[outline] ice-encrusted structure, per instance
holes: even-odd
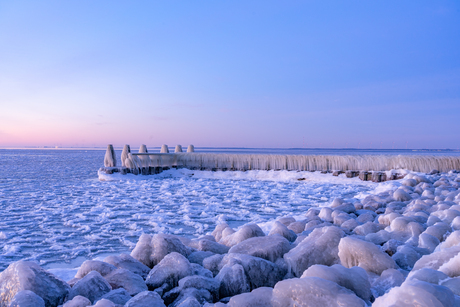
[[[433,170],[438,170],[442,172],[446,172],[453,169],[460,169],[460,157],[450,156],[422,156],[400,155],[329,155],[285,155],[251,154],[231,154],[195,153],[191,154],[183,153],[178,153],[177,161],[178,165],[188,168],[209,169],[246,170],[272,170],[329,171],[337,170],[388,171],[394,169],[405,169],[420,172],[429,172]]]

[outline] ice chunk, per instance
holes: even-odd
[[[392,288],[389,292],[375,300],[372,307],[404,306],[431,307],[454,307],[454,294],[445,287],[437,286],[425,282],[419,281],[416,283],[405,283],[400,287]],[[442,299],[441,295],[447,296]]]
[[[363,300],[359,298],[351,291],[338,285],[334,282],[320,278],[314,277],[308,277],[304,278],[296,278],[284,280],[277,283],[273,290],[272,301],[273,307],[301,306],[310,307],[321,307],[328,306],[332,307],[349,306],[366,306],[366,304]]]
[[[103,278],[99,272],[95,271],[91,271],[84,277],[75,284],[72,288],[69,294],[69,299],[73,299],[75,297],[79,295],[83,296],[89,299],[93,303],[104,295],[112,290],[110,284]]]
[[[320,218],[324,221],[327,222],[333,222],[332,214],[333,210],[331,208],[327,207],[323,207],[320,212],[318,216]]]
[[[453,246],[455,247],[448,248],[438,251],[434,252],[434,253],[422,256],[415,264],[413,270],[418,270],[424,268],[431,268],[436,270],[450,259],[454,257],[460,253],[460,246]]]
[[[375,280],[372,285],[374,296],[376,297],[380,296],[384,294],[390,289],[394,287],[400,286],[404,281],[404,277],[402,273],[395,269],[388,269],[384,271],[383,271],[380,277]]]
[[[125,269],[129,270],[134,273],[139,275],[143,278],[145,279],[148,274],[150,270],[150,268],[144,264],[137,260],[131,256],[123,253],[117,256],[113,255],[114,256],[109,256],[104,259],[104,262],[111,264],[117,268]]]
[[[438,285],[442,280],[448,279],[447,275],[439,271],[428,268],[424,268],[419,270],[413,271],[410,272],[406,280],[408,281],[413,280],[419,280]]]
[[[397,247],[397,251],[392,257],[395,262],[399,266],[403,269],[407,270],[411,270],[414,266],[417,261],[423,256],[415,250],[411,245],[407,244],[405,245],[399,246]]]
[[[16,293],[16,294],[11,301],[9,305],[9,307],[45,307],[45,303],[44,300],[33,292],[29,290],[23,290]]]
[[[343,204],[344,202],[345,201],[341,198],[335,198],[332,202],[330,206],[332,208],[338,207],[339,206]]]
[[[151,237],[149,235],[143,234],[140,238],[136,246],[131,253],[131,256],[144,264],[149,267],[152,267],[159,263],[166,255],[170,253],[175,252],[179,253],[186,257],[190,254],[193,250],[182,243],[180,239],[175,236],[166,234],[156,234]]]
[[[351,218],[340,224],[341,228],[348,232],[350,232],[356,228],[359,225],[358,222],[354,219]]]
[[[279,258],[283,257],[284,254],[289,251],[291,247],[289,241],[285,238],[281,236],[266,236],[262,237],[256,237],[250,238],[230,248],[229,253],[234,253],[247,254],[253,256],[258,257],[274,262]]]
[[[189,276],[185,277],[179,281],[179,288],[183,289],[192,288],[200,289],[204,289],[210,292],[213,297],[214,302],[219,300],[219,295],[220,283],[216,279],[207,277],[194,275],[195,276]]]
[[[109,283],[113,289],[123,288],[132,296],[136,295],[141,292],[148,290],[147,286],[142,277],[141,276],[130,271],[125,269],[116,269],[116,270],[105,276],[105,278]]]
[[[445,223],[443,222],[439,222],[429,227],[423,232],[436,237],[439,241],[443,241],[444,240],[444,236],[450,231],[451,231],[450,227]]]
[[[308,277],[317,277],[335,282],[339,285],[352,291],[361,298],[366,301],[370,301],[371,295],[370,284],[368,280],[368,276],[365,270],[359,267],[346,268],[341,265],[337,264],[330,267],[322,265],[314,265],[305,270],[301,277],[301,278]]]
[[[296,221],[295,218],[294,218],[290,216],[284,216],[286,217],[282,217],[278,219],[278,223],[279,222],[285,225],[286,226],[287,226],[292,223]]]
[[[84,307],[92,305],[91,301],[87,298],[83,296],[79,295],[77,295],[72,299],[66,302],[63,306],[64,307]]]
[[[112,301],[105,299],[100,299],[100,300],[96,302],[97,303],[92,306],[96,307],[117,307]]]
[[[120,305],[124,305],[125,303],[131,299],[131,297],[127,291],[126,290],[122,288],[118,288],[118,289],[113,290],[103,296],[102,299],[106,299],[111,301],[116,304]]]
[[[342,265],[348,268],[355,266],[359,266],[369,272],[372,272],[380,275],[384,270],[397,267],[394,260],[385,253],[380,250],[376,245],[353,237],[345,237],[340,240],[338,247],[338,255]]]
[[[307,219],[298,221],[292,223],[287,226],[288,229],[292,231],[296,234],[298,234],[302,232],[305,229],[307,222],[310,222]]]
[[[170,307],[186,306],[187,302],[194,304],[196,300],[197,301],[201,307],[205,302],[212,302],[212,297],[208,290],[202,289],[188,288],[183,290],[182,290],[177,298],[173,303],[168,305]]]
[[[195,263],[191,263],[192,273],[192,275],[197,275],[211,278],[213,277],[213,273],[209,270],[200,265]]]
[[[222,224],[217,224],[215,228],[212,233],[212,235],[215,239],[217,242],[221,240],[223,236],[222,237],[222,233],[225,229],[230,228],[228,224],[226,223],[220,223]]]
[[[276,234],[282,236],[291,242],[296,241],[294,240],[298,237],[297,236],[293,231],[289,229],[283,224],[277,221],[275,221],[271,230],[269,233],[269,236],[275,235]]]
[[[372,222],[368,222],[364,224],[356,227],[355,227],[353,232],[358,235],[366,236],[367,235],[371,233],[375,233],[381,230],[381,229],[380,225]]]
[[[446,262],[441,265],[438,270],[444,273],[450,277],[456,277],[460,276],[460,253],[455,256],[451,258]]]
[[[206,251],[198,251],[192,253],[188,256],[188,260],[192,263],[203,265],[203,261],[204,259],[212,256],[215,255],[214,253]]]
[[[441,282],[441,285],[446,287],[450,289],[455,295],[459,296],[460,294],[460,277],[456,277],[456,278],[447,279]],[[457,306],[456,304],[455,306]]]
[[[212,272],[214,276],[218,274],[219,272],[219,266],[224,256],[225,255],[215,255],[204,259],[203,262],[203,266],[206,270],[207,269]]]
[[[87,260],[83,262],[83,263],[75,276],[75,278],[82,278],[92,271],[96,271],[100,273],[102,277],[117,269],[114,265],[102,261],[94,260]]]
[[[176,252],[172,252],[166,256],[152,269],[147,277],[146,282],[147,286],[152,290],[161,286],[166,283],[168,286],[166,291],[173,288],[177,286],[179,280],[183,278],[192,274],[192,268],[190,262],[182,255]]]
[[[201,239],[197,240],[191,240],[190,245],[188,245],[200,251],[206,251],[211,252],[217,254],[224,254],[228,252],[229,248],[228,246],[221,244],[217,243],[217,242],[206,239]]]
[[[408,201],[412,199],[412,197],[406,192],[403,189],[399,188],[393,193],[393,198],[397,201]]]
[[[10,264],[4,271],[0,273],[0,307],[8,306],[8,305],[16,294],[23,290],[29,290],[41,297],[44,301],[46,306],[56,306],[63,303],[65,298],[69,292],[70,288],[67,284],[42,268],[34,262],[20,261]]]
[[[249,293],[243,293],[232,297],[227,305],[230,307],[264,307],[271,306],[271,302],[272,298],[273,288],[267,287],[261,287],[256,289],[255,289]]]
[[[222,268],[219,273],[216,277],[216,280],[220,283],[219,294],[220,298],[232,296],[250,291],[250,286],[245,273],[242,265],[238,264],[234,264]]]
[[[163,301],[158,293],[151,291],[145,291],[138,294],[127,302],[124,306],[125,307],[166,307]]]
[[[221,268],[225,266],[232,266],[235,264],[240,264],[243,268],[248,280],[250,286],[250,290],[260,287],[266,286],[273,287],[278,281],[282,279],[287,272],[277,265],[271,262],[261,258],[255,257],[249,255],[232,253],[226,255],[222,260],[219,266]]]
[[[457,230],[457,231],[452,232],[446,239],[446,240],[439,245],[438,246],[436,249],[436,251],[442,250],[443,249],[452,247],[460,244],[460,231]]]
[[[299,277],[309,266],[316,264],[332,265],[339,262],[338,253],[338,245],[340,240],[344,234],[342,230],[334,226],[329,226],[316,229],[305,239],[294,248],[284,255],[284,258],[294,276]]]
[[[247,224],[242,227],[236,232],[227,236],[222,238],[219,243],[221,243],[225,245],[230,247],[242,242],[247,239],[254,237],[265,236],[265,235],[261,228],[256,224]]]

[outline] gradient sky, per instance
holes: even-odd
[[[460,148],[460,1],[398,1],[247,1],[92,1],[35,1],[0,1],[0,147],[35,146],[104,146],[108,143],[155,146],[162,144],[229,147],[349,147],[372,148]]]

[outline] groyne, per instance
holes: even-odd
[[[173,168],[186,168],[194,170],[229,171],[269,170],[314,171],[329,172],[335,175],[346,173],[347,177],[359,176],[363,180],[383,181],[398,178],[398,173],[388,171],[403,169],[418,172],[430,173],[437,172],[447,172],[451,170],[460,170],[460,156],[408,155],[282,155],[260,154],[245,154],[201,153],[194,152],[193,144],[189,146],[187,152],[182,152],[182,147],[177,145],[174,153],[170,153],[167,146],[163,145],[160,153],[149,153],[145,145],[141,145],[138,153],[131,152],[129,145],[125,145],[121,157],[122,166],[117,168],[115,152],[112,145],[108,145],[104,161],[104,166],[101,170],[107,173],[119,172],[123,174],[129,173],[146,175],[159,173],[166,169]]]

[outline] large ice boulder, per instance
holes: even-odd
[[[64,307],[84,307],[92,305],[91,301],[87,298],[80,295],[76,295],[73,299],[67,301],[63,306]]]
[[[339,263],[338,251],[338,247],[340,240],[343,236],[345,232],[334,226],[325,227],[314,229],[310,234],[310,235],[301,242],[294,248],[284,255],[284,259],[294,275],[295,276],[300,277],[305,270],[312,265],[316,264],[331,265]]]
[[[188,288],[180,292],[177,298],[173,303],[168,305],[168,307],[191,307],[186,304],[192,304],[192,306],[197,306],[195,302],[198,302],[198,306],[202,306],[203,304],[212,302],[212,296],[207,290],[203,289]]]
[[[278,221],[275,221],[269,233],[269,236],[275,235],[279,235],[282,236],[288,240],[288,241],[293,242],[297,237],[297,236],[294,231],[291,230],[287,228],[287,226],[282,223]]]
[[[204,251],[211,252],[217,254],[224,254],[228,252],[229,248],[228,246],[221,244],[217,243],[217,242],[206,239],[202,238],[204,239],[192,240],[191,239],[189,246],[198,250],[199,251]]]
[[[213,278],[202,276],[196,275],[191,276],[187,276],[178,281],[178,285],[181,290],[189,288],[204,289],[210,292],[213,297],[214,302],[215,301],[219,300],[219,294],[220,282]]]
[[[159,263],[164,257],[170,253],[175,252],[181,254],[186,257],[193,251],[190,247],[184,245],[181,240],[177,237],[172,235],[164,234],[156,234],[152,236],[147,234],[143,234],[139,239],[135,247],[131,253],[131,256],[141,262],[147,266],[151,268]]]
[[[8,266],[4,271],[0,273],[0,292],[1,298],[0,307],[7,307],[15,295],[19,292],[25,290],[29,290],[41,297],[44,301],[46,306],[56,306],[63,303],[70,290],[70,288],[65,282],[43,269],[37,264],[33,262],[23,261],[18,261]]]
[[[234,233],[233,233],[222,238],[219,242],[220,243],[225,245],[231,247],[245,240],[254,237],[266,236],[265,235],[261,228],[256,224],[247,224],[243,226],[239,229],[239,230]]]
[[[131,299],[131,297],[128,292],[124,289],[123,288],[120,288],[113,290],[101,297],[103,298],[100,299],[104,299],[109,300],[116,304],[120,305],[124,305],[125,303]]]
[[[96,271],[100,273],[101,276],[104,276],[110,273],[115,270],[117,270],[115,266],[106,262],[95,260],[87,260],[83,262],[74,278],[82,278],[92,271]]]
[[[141,292],[149,290],[146,284],[141,276],[130,271],[125,269],[117,269],[104,277],[106,279],[113,289],[123,288],[132,296],[136,295]]]
[[[393,288],[386,294],[376,299],[372,307],[403,306],[432,307],[454,307],[455,301],[454,294],[448,288],[417,280],[412,280],[408,282],[404,282],[402,286]]]
[[[399,271],[395,269],[388,269],[383,271],[381,275],[376,279],[373,280],[372,287],[373,292],[375,297],[378,297],[389,291],[391,288],[399,286],[404,282],[404,275]]]
[[[160,287],[164,284],[168,285],[165,290],[166,291],[173,288],[177,286],[179,280],[187,276],[192,275],[192,267],[189,261],[182,255],[178,253],[174,252],[164,257],[150,272],[147,277],[145,281],[150,290],[152,290]]]
[[[29,290],[23,290],[16,293],[16,294],[11,301],[9,305],[9,307],[45,307],[45,303],[43,299],[39,296],[33,292]],[[0,296],[1,298],[1,293]]]
[[[79,295],[83,296],[89,299],[93,303],[99,299],[104,295],[112,290],[110,284],[103,278],[99,272],[95,271],[91,271],[91,272],[77,282],[75,284],[72,288],[69,294],[69,299],[73,299],[75,297]]]
[[[331,307],[354,306],[352,307],[366,306],[366,303],[351,291],[338,285],[334,282],[316,277],[306,277],[304,278],[296,278],[284,280],[277,283],[273,289],[272,300],[273,307],[292,307],[296,306],[303,307],[322,307],[326,306]]]
[[[162,299],[158,293],[151,291],[145,291],[138,294],[128,301],[124,306],[125,307],[166,307]]]
[[[119,305],[117,305],[111,301],[106,299],[101,299],[98,301],[93,305],[91,306],[96,307],[119,307]]]
[[[412,199],[412,198],[407,192],[400,188],[398,188],[393,194],[393,198],[397,201],[408,201]]]
[[[232,265],[228,265],[222,268],[219,272],[215,278],[219,282],[220,286],[219,291],[220,298],[232,296],[250,291],[250,286],[244,270],[243,266],[239,264],[234,264]]]
[[[291,248],[289,241],[285,238],[281,236],[266,236],[262,237],[256,237],[250,238],[230,248],[229,253],[234,253],[247,254],[253,256],[258,257],[274,262],[279,258],[282,258],[284,254],[288,252]]]
[[[442,280],[445,280],[449,278],[447,275],[439,271],[428,268],[424,268],[419,270],[413,271],[410,272],[406,279],[407,281],[414,280],[418,280],[438,285]]]
[[[104,262],[111,264],[117,268],[126,269],[134,273],[139,275],[145,279],[149,272],[150,268],[144,264],[127,254],[123,253],[119,255],[112,255],[105,258]]]
[[[228,254],[224,257],[219,265],[220,270],[225,267],[230,267],[236,264],[238,264],[242,266],[247,277],[251,290],[256,288],[265,286],[272,287],[280,280],[281,280],[287,272],[281,267],[280,267],[274,263],[258,257],[254,257],[249,255],[232,253]]]
[[[352,291],[361,298],[366,301],[370,301],[371,295],[371,286],[368,279],[368,276],[365,270],[359,267],[346,268],[341,265],[337,264],[329,267],[322,265],[314,265],[305,270],[301,277],[301,278],[308,277],[317,277],[331,281],[336,283],[339,285]]]
[[[424,268],[430,268],[436,270],[438,270],[443,264],[447,263],[451,259],[458,255],[460,252],[460,246],[454,246],[452,247],[433,252],[432,254],[425,255],[420,258],[415,264],[413,268],[414,271]]]
[[[338,247],[338,255],[342,265],[348,268],[356,266],[361,267],[367,271],[380,275],[384,270],[396,267],[395,261],[387,254],[381,251],[377,246],[372,243],[368,242],[352,237],[345,237],[340,240]]]
[[[255,289],[249,293],[243,293],[232,297],[229,301],[228,306],[231,307],[263,307],[272,306],[271,302],[272,298],[273,288],[269,287],[262,287]]]

